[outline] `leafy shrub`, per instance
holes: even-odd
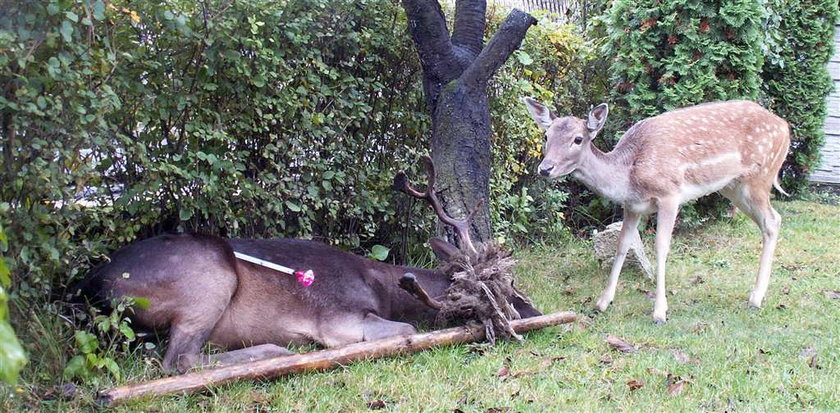
[[[831,90],[833,82],[826,67],[833,52],[835,23],[838,19],[838,2],[830,0],[795,0],[789,1],[769,0],[769,13],[765,26],[767,35],[766,58],[762,75],[763,81],[763,95],[769,108],[789,122],[793,133],[790,151],[782,170],[782,185],[788,193],[802,195],[808,186],[808,175],[819,163],[820,149],[824,142],[823,122],[826,115],[826,97]]]
[[[134,306],[141,308],[148,308],[148,300],[125,297],[111,303],[111,310],[109,314],[100,314],[98,310],[94,308],[90,309],[93,332],[77,328],[73,333],[74,349],[77,354],[68,361],[63,373],[65,381],[79,378],[86,381],[96,377],[102,369],[119,381],[122,372],[115,360],[116,355],[124,355],[130,352],[129,345],[137,339],[134,330],[130,327],[131,320],[128,314]]]
[[[533,242],[541,239],[555,237],[566,232],[566,204],[568,189],[566,183],[552,183],[539,178],[535,172],[542,155],[544,136],[531,121],[521,99],[527,95],[546,102],[551,102],[559,113],[577,113],[588,110],[591,101],[599,99],[599,89],[593,86],[598,81],[592,79],[589,65],[598,58],[595,48],[586,41],[576,26],[560,23],[550,15],[536,12],[539,24],[529,30],[523,44],[491,82],[491,105],[493,128],[494,167],[491,182],[491,215],[498,238]],[[491,24],[499,22],[491,18]]]

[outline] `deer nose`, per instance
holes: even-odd
[[[546,166],[540,165],[539,170],[539,174],[546,177],[549,176],[554,167],[555,166],[551,165]]]

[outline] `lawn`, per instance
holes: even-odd
[[[615,301],[606,314],[592,314],[591,309],[606,281],[606,271],[599,269],[587,241],[571,240],[561,245],[548,245],[517,252],[519,282],[544,312],[574,310],[581,315],[579,322],[527,334],[525,344],[503,343],[496,346],[460,345],[389,359],[357,363],[334,371],[302,375],[263,382],[238,382],[195,395],[162,397],[131,402],[117,409],[127,411],[364,411],[372,407],[396,411],[539,411],[648,410],[840,410],[840,300],[833,292],[840,290],[840,207],[822,202],[775,202],[784,220],[769,291],[762,310],[748,309],[747,300],[757,269],[761,242],[756,226],[743,215],[676,234],[668,264],[669,317],[667,325],[655,326],[651,318],[653,284],[635,269],[625,269]],[[46,400],[27,393],[33,389],[23,384],[18,395],[5,406],[19,407],[22,399],[31,407],[53,410],[85,409],[93,394],[92,389],[80,389],[81,396],[72,401]],[[159,376],[155,362],[139,355],[121,363],[126,375],[120,383]],[[605,343],[609,334],[636,346],[636,353],[621,353]],[[647,233],[645,243],[653,241]]]

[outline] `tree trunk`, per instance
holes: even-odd
[[[431,141],[431,155],[435,165],[437,182],[445,208],[450,215],[457,217],[466,216],[479,202],[484,201],[482,207],[471,223],[471,231],[475,240],[482,242],[492,238],[492,232],[488,204],[491,161],[489,105],[486,90],[469,90],[456,80],[442,90],[434,116],[433,129]]]
[[[491,133],[487,85],[490,78],[520,44],[530,26],[536,23],[535,19],[526,13],[514,9],[490,41],[483,45],[486,3],[482,0],[457,0],[455,10],[455,16],[452,34],[448,32],[444,15],[437,0],[402,0],[408,17],[410,30],[422,64],[424,76],[424,90],[432,121],[431,154],[437,173],[439,196],[447,213],[456,218],[465,217],[479,201],[485,202],[472,223],[471,232],[475,240],[482,242],[492,239],[492,230],[488,208],[491,159],[490,137]]]

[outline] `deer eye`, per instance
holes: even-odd
[[[578,145],[582,143],[583,137],[581,136],[576,136],[574,139],[574,144],[578,144]]]

